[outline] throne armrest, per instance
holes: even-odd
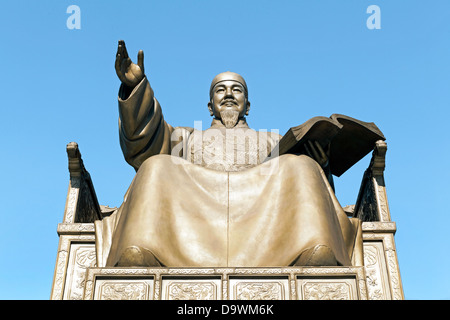
[[[385,158],[387,150],[387,146],[386,142],[382,140],[378,140],[375,145],[370,163],[363,176],[362,181],[352,216],[359,218],[363,221],[391,221],[388,205],[385,187],[384,173],[385,167]]]
[[[70,180],[64,216],[64,223],[91,223],[102,218],[102,211],[98,202],[97,198],[89,172],[85,169],[78,146],[77,142],[72,142],[67,145],[68,165],[70,176]]]

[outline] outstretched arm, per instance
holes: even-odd
[[[119,90],[119,131],[121,147],[126,161],[137,170],[144,161],[151,156],[158,154],[169,154],[171,150],[171,143],[170,139],[173,128],[164,121],[161,108],[147,79],[144,72],[144,55],[141,49],[138,54],[138,63],[134,64],[129,57],[123,40],[119,40],[116,57],[115,68],[117,75],[121,81],[121,86]]]

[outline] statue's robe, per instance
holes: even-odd
[[[110,216],[96,222],[97,266],[115,266],[127,248],[136,246],[151,252],[156,259],[155,266],[182,267],[242,267],[287,266],[293,263],[304,251],[319,246],[325,246],[331,250],[339,265],[362,265],[362,249],[361,224],[358,219],[349,219],[340,205],[321,167],[312,159],[303,155],[285,155],[265,161],[265,157],[277,143],[280,138],[278,134],[261,134],[249,128],[245,120],[241,119],[234,129],[225,129],[219,120],[213,120],[212,127],[202,132],[187,128],[174,128],[164,121],[161,109],[146,78],[129,93],[122,86],[119,92],[119,125],[121,145],[126,161],[138,171],[130,186],[119,209]],[[236,151],[244,151],[245,161],[223,157],[216,157],[216,162],[203,159],[220,146],[225,139],[212,146],[210,140],[202,141],[201,137],[208,136],[209,129],[224,134],[236,132],[245,133],[248,138],[247,143],[237,142],[227,145]],[[200,137],[200,144],[194,143]]]

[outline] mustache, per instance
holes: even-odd
[[[232,99],[227,99],[223,100],[220,104],[221,105],[228,104],[226,103],[231,103],[235,105],[236,105],[238,104],[236,100]]]

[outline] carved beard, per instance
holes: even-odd
[[[236,123],[237,124],[239,117],[239,112],[235,110],[231,109],[225,109],[220,112],[222,122],[228,130],[229,129],[235,127]]]

